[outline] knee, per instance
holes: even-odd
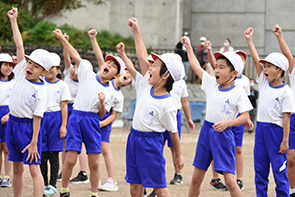
[[[236,179],[231,179],[229,180],[225,180],[226,187],[227,187],[230,192],[231,190],[232,192],[233,188],[234,190],[237,185],[236,181],[234,180]]]
[[[13,172],[15,175],[19,175],[23,173],[24,171],[24,167],[19,165],[18,166],[14,165],[13,168]]]
[[[29,165],[29,168],[31,176],[34,177],[38,175],[40,172],[41,174],[40,169],[39,165]]]
[[[130,194],[132,197],[137,196],[142,196],[143,192],[143,187],[138,185],[131,185],[130,188]]]
[[[291,156],[288,155],[287,160],[288,158],[288,167],[295,167],[295,157]]]
[[[8,155],[9,152],[7,147],[6,145],[3,149],[4,154],[7,155]]]
[[[236,149],[236,154],[238,155],[242,154],[242,146],[237,146]]]
[[[76,163],[77,159],[75,158],[73,158],[67,157],[65,162],[64,165],[68,167],[66,168],[70,168],[74,167],[74,166]]]

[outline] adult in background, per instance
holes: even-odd
[[[190,67],[190,66],[188,58],[186,49],[181,42],[182,41],[179,41],[176,46],[175,51],[175,53],[179,54],[181,56],[182,60],[185,70],[185,75],[184,79],[186,82],[188,78],[188,74]],[[185,32],[184,31],[183,36],[187,36],[188,38],[190,36],[189,32]]]
[[[227,38],[224,40],[223,47],[221,47],[219,51],[223,53],[226,52],[230,51],[234,51],[234,49],[231,45],[231,42],[229,38]]]
[[[211,75],[211,72],[208,59],[208,51],[205,47],[205,42],[207,41],[206,36],[205,38],[204,36],[200,38],[200,43],[198,47],[196,48],[195,53],[198,60],[202,68],[205,70]],[[200,84],[201,80],[199,77],[197,80],[197,84]]]

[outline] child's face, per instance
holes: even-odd
[[[49,78],[49,80],[52,79],[56,79],[57,72],[61,69],[60,68],[59,66],[52,66],[49,70],[46,76],[48,80]]]
[[[229,71],[231,70],[229,65],[227,64],[227,60],[223,59],[218,59],[216,62],[215,68],[214,70],[216,81],[219,84],[224,84],[234,77],[238,76],[237,75],[237,71]]]
[[[279,74],[281,73],[282,69],[280,68],[278,68],[274,65],[268,62],[265,62],[264,65],[264,73],[266,77],[266,79],[270,82],[271,82],[276,79]],[[281,78],[280,75],[279,78]]]
[[[1,69],[0,70],[2,74],[6,77],[8,77],[12,72],[13,68],[12,64],[7,62],[3,62],[1,66]]]
[[[30,60],[28,60],[28,61],[25,68],[26,76],[26,78],[32,81],[39,81],[39,76],[44,76],[46,75],[48,71],[46,71],[43,67],[36,63]]]
[[[160,72],[162,64],[162,62],[159,58],[150,66],[149,67],[149,75],[150,73],[149,84],[152,85],[156,85],[159,81],[161,79]]]
[[[243,62],[243,66],[245,67],[245,57],[243,55],[239,54],[238,54],[241,58]]]
[[[109,80],[114,79],[112,78],[117,77],[118,69],[117,65],[115,64],[115,60],[111,59],[107,60],[101,67],[101,74],[104,79]]]
[[[122,86],[128,86],[132,81],[130,72],[128,70],[124,70],[123,74],[118,78],[119,82]]]
[[[73,65],[71,68],[70,74],[70,78],[73,80],[78,80],[78,79],[77,75],[75,71],[76,69],[76,65]]]

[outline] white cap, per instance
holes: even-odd
[[[105,59],[105,61],[107,61],[111,59],[115,60],[119,65],[119,74],[122,75],[126,67],[124,62],[119,56],[107,55]]]
[[[4,62],[13,63],[12,57],[8,54],[6,53],[1,53],[0,56],[0,62]]]
[[[59,55],[53,52],[51,53],[50,53],[52,60],[52,66],[60,66],[61,59]]]
[[[30,56],[25,55],[25,59],[26,58],[38,64],[44,68],[45,70],[49,70],[51,68],[52,64],[53,61],[52,61],[50,53],[46,50],[42,49],[37,49],[33,51],[30,55]]]
[[[200,38],[200,41],[207,41],[206,36],[205,38],[204,36]]]
[[[169,72],[174,80],[175,81],[177,81],[183,79],[185,75],[184,67],[182,61],[181,57],[177,54],[173,53],[167,53],[160,55],[154,54],[156,53],[151,53],[151,55],[154,61],[158,58],[163,62],[164,62]]]
[[[219,52],[215,52],[214,55],[215,59],[216,59],[221,56],[225,57],[228,61],[229,60],[234,67],[237,72],[238,70],[238,75],[236,76],[240,76],[242,73],[244,68],[243,63],[243,62],[240,56],[234,52],[227,52],[223,53]]]
[[[247,59],[247,55],[245,51],[240,50],[236,50],[235,53],[239,55],[242,55],[245,59],[246,60]]]
[[[282,68],[285,72],[288,68],[289,66],[288,59],[285,57],[286,56],[278,52],[273,52],[266,56],[266,58],[264,59],[259,60],[259,62],[265,64],[263,63],[268,62],[276,66]]]
[[[148,59],[148,61],[154,62],[154,60],[152,56],[153,55],[149,55],[147,59]]]

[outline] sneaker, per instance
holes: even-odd
[[[78,184],[85,183],[83,184],[89,183],[89,180],[86,174],[86,172],[84,172],[80,171],[78,175],[76,175],[78,176],[70,180],[70,183],[77,184]]]
[[[101,186],[102,188],[101,184],[101,180],[99,180],[98,189],[99,190],[101,190]],[[91,186],[90,189],[91,191]]]
[[[11,185],[11,181],[10,177],[5,177],[7,176],[3,177],[0,185],[2,187],[10,187]]]
[[[237,183],[241,191],[242,189],[243,191],[243,181],[239,179],[237,179]]]
[[[60,193],[60,197],[70,197],[70,192],[66,192],[64,193]]]
[[[220,178],[214,180],[213,179],[211,180],[209,185],[213,188],[217,190],[223,191],[227,191],[227,187],[222,183]]]
[[[182,175],[178,174],[180,173],[175,173],[174,177],[170,182],[170,184],[173,184],[178,185],[183,184],[183,180]]]
[[[150,197],[157,197],[156,192],[155,194],[155,190],[154,190],[147,196]]]
[[[290,194],[290,197],[295,197],[295,193],[291,193],[293,194]]]
[[[51,185],[46,186],[49,188],[47,189],[54,192],[54,196],[57,192],[57,191],[56,187],[55,187]]]
[[[50,190],[48,186],[44,186],[43,196],[51,196],[55,195],[54,191]]]
[[[146,197],[147,193],[146,188],[144,188],[144,194],[143,192],[144,196],[145,197]]]
[[[109,177],[106,182],[105,184],[100,187],[100,190],[107,191],[118,191],[119,189],[117,185],[117,181],[112,179],[112,178]]]
[[[62,173],[60,173],[57,177],[57,181],[60,181],[58,182],[62,181]]]

